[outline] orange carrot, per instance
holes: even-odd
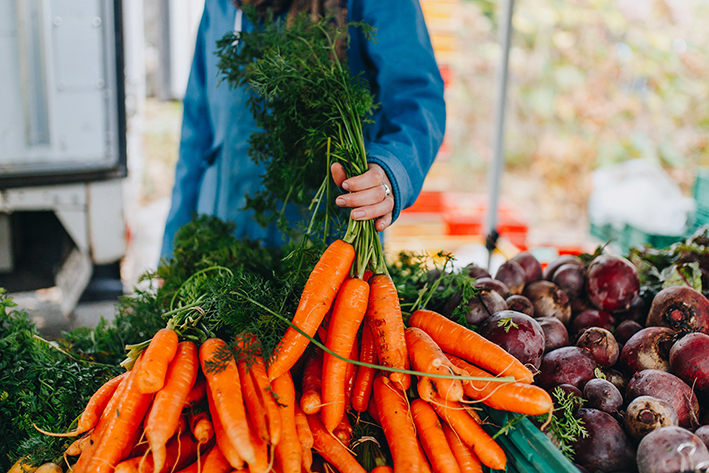
[[[424,471],[419,444],[414,425],[411,418],[405,392],[396,388],[393,382],[382,376],[377,376],[374,381],[373,394],[379,416],[380,424],[383,430],[392,455],[395,471],[417,472]]]
[[[325,251],[311,273],[301,295],[300,301],[292,322],[297,327],[309,336],[313,337],[331,306],[341,286],[348,275],[355,255],[354,249],[352,245],[342,240],[335,240]],[[310,341],[290,326],[274,352],[274,357],[269,365],[269,379],[273,380],[291,369],[304,352]]]
[[[281,438],[275,449],[275,456],[278,464],[283,473],[298,473],[301,471],[302,459],[302,446],[299,439],[295,415],[295,389],[289,371],[278,378],[272,381],[271,385],[280,405],[281,423]]]
[[[372,390],[372,384],[377,371],[373,368],[362,366],[358,366],[357,372],[354,383],[350,402],[353,409],[360,413],[366,411],[368,407]],[[362,337],[359,357],[359,361],[372,364],[376,364],[377,360],[376,355],[376,351],[369,328],[365,323],[362,329]]]
[[[390,277],[384,273],[372,276],[369,280],[370,294],[366,318],[375,346],[379,362],[381,366],[403,369],[408,369],[409,361],[404,332],[404,325],[401,312],[398,293],[394,284]],[[410,382],[409,375],[395,372],[383,371],[384,375],[390,379],[403,391],[408,389]]]
[[[446,438],[440,421],[436,413],[428,402],[421,399],[417,399],[411,402],[411,409],[419,440],[434,471],[438,473],[460,473],[460,469]]]
[[[438,394],[436,389],[433,383],[431,378],[424,376],[417,377],[417,382],[416,386],[419,397],[425,401],[429,402],[433,401]]]
[[[201,402],[205,398],[206,394],[206,381],[200,371],[194,384],[187,397],[185,401],[186,407],[191,407],[196,405]]]
[[[212,421],[216,443],[227,460],[232,467],[238,470],[245,466],[244,460],[240,456],[230,439],[227,437],[218,415],[216,413],[216,409],[212,397],[211,390],[208,388],[206,393],[209,405],[209,409],[212,414]]]
[[[197,446],[188,431],[170,439],[166,446],[165,457],[165,461],[162,467],[158,469],[154,466],[153,457],[148,455],[142,456],[136,456],[123,461],[118,464],[115,469],[115,473],[127,473],[131,472],[144,473],[164,473],[174,470],[179,470],[195,461],[197,457]]]
[[[333,353],[345,358],[349,357],[352,353],[357,332],[366,312],[369,293],[369,285],[360,279],[351,277],[344,282],[334,302],[328,333],[326,345]],[[322,379],[322,397],[323,405],[321,413],[322,421],[328,431],[333,431],[341,421],[345,413],[346,373],[350,364],[326,352],[323,357]]]
[[[394,471],[392,467],[387,465],[379,465],[381,466],[377,466],[371,470],[371,473],[394,473]]]
[[[425,331],[439,346],[443,352],[451,354],[476,365],[496,375],[513,376],[517,382],[531,383],[533,379],[533,373],[519,361],[498,345],[486,339],[477,333],[462,326],[431,310],[416,310],[409,319],[409,326],[417,327]]]
[[[249,437],[249,428],[243,400],[239,375],[236,363],[226,342],[217,338],[210,338],[201,345],[199,354],[202,370],[207,381],[207,386],[215,409],[212,413],[213,420],[218,417],[226,436],[230,441],[240,457],[250,465],[255,464],[257,460],[256,453]],[[229,458],[223,448],[223,453]]]
[[[185,401],[196,379],[198,370],[198,358],[197,349],[194,343],[189,341],[183,341],[178,344],[176,354],[168,368],[163,388],[156,393],[152,406],[145,422],[145,434],[152,454],[155,471],[160,471],[164,465],[166,452],[166,444],[169,438],[173,436],[177,428]]]
[[[153,395],[140,392],[137,385],[139,373],[135,371],[136,366],[139,370],[144,360],[142,356],[138,359],[137,364],[126,379],[119,399],[113,412],[108,413],[105,427],[102,426],[102,431],[86,469],[90,473],[108,473],[112,471],[119,461],[123,453],[133,447],[129,443],[139,428],[152,400]]]
[[[414,327],[408,327],[405,332],[406,341],[412,367],[417,371],[434,374],[449,375],[459,374],[460,370],[448,360],[446,356],[432,338],[421,329]],[[449,400],[456,401],[462,401],[464,395],[462,383],[459,379],[431,378],[431,381],[439,395]]]
[[[168,367],[177,352],[178,340],[177,333],[173,330],[164,327],[156,332],[145,351],[143,362],[138,369],[137,380],[137,385],[140,392],[148,394],[157,392],[163,387]]]
[[[373,419],[376,423],[381,424],[376,402],[370,402],[368,408],[368,412]],[[373,398],[372,401],[374,401]]]
[[[84,433],[95,427],[100,417],[120,383],[128,376],[129,372],[125,372],[111,379],[102,385],[91,397],[87,403],[79,419],[76,431],[73,433],[77,435]]]
[[[91,437],[90,433],[86,433],[81,437],[73,441],[65,451],[65,455],[70,456],[76,456],[81,454],[88,445]]]
[[[248,401],[254,404],[251,408],[247,403],[247,412],[253,408],[254,412],[249,414],[253,425],[258,421],[263,427],[255,427],[264,441],[275,445],[279,443],[281,432],[281,425],[280,410],[277,403],[272,394],[260,343],[254,334],[241,334],[236,342],[240,352],[238,364],[241,379],[244,386],[248,384],[255,394],[255,399]]]
[[[322,379],[323,357],[323,351],[319,348],[315,348],[313,355],[308,357],[305,363],[302,380],[302,395],[300,401],[300,406],[304,413],[311,415],[320,412],[322,405]]]
[[[269,445],[255,433],[253,425],[249,421],[249,437],[255,453],[255,461],[247,465],[250,473],[265,473],[269,471],[271,466],[269,463]]]
[[[465,408],[460,403],[448,401],[439,397],[431,404],[438,415],[442,419],[454,430],[464,444],[473,450],[483,464],[493,469],[505,470],[506,466],[506,457],[504,452],[499,446],[483,429]]]
[[[318,415],[308,415],[308,421],[314,440],[314,448],[325,460],[331,464],[341,473],[365,473],[366,471],[357,461],[350,451],[337,440],[326,430]]]
[[[176,473],[227,473],[233,470],[232,466],[228,462],[219,448],[218,445],[214,445],[208,450],[206,454],[202,456],[196,461]]]
[[[342,418],[340,422],[333,430],[333,435],[341,441],[345,445],[349,445],[350,441],[352,440],[353,430],[352,426],[346,413]]]
[[[482,465],[480,461],[472,450],[464,444],[452,428],[445,422],[442,424],[443,430],[451,450],[455,457],[461,471],[461,473],[482,473],[483,471]]]
[[[496,409],[530,415],[539,415],[547,413],[553,408],[553,402],[548,392],[538,386],[522,383],[505,383],[493,381],[475,381],[471,380],[463,383],[463,388],[466,396],[476,400],[481,400],[484,404]],[[459,368],[467,372],[468,376],[494,378],[489,373],[454,356],[449,356],[450,361]]]
[[[353,363],[347,363],[347,367],[345,375],[345,405],[348,410],[351,406],[351,399],[355,380],[359,367]],[[359,361],[359,340],[356,335],[352,349],[349,355],[349,359],[356,361]]]
[[[300,407],[298,402],[294,403],[296,429],[299,440],[302,447],[302,467],[306,472],[310,472],[313,462],[312,449],[314,441],[313,436],[308,423],[307,417]]]
[[[255,432],[263,441],[269,441],[270,437],[268,430],[268,419],[265,407],[262,403],[246,363],[246,359],[240,359],[237,363],[246,413]]]
[[[188,424],[193,435],[197,441],[199,446],[206,444],[214,437],[214,427],[207,411],[203,411],[195,414],[190,414],[188,420]]]

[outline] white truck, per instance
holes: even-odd
[[[94,268],[115,265],[126,253],[126,229],[123,200],[123,181],[127,172],[122,0],[2,0],[0,6],[0,284],[17,302],[29,309],[51,306],[68,318],[90,280]]]

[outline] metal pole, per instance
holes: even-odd
[[[504,9],[498,25],[498,40],[501,52],[501,60],[497,72],[497,84],[495,114],[495,126],[493,138],[493,158],[488,169],[489,200],[486,227],[486,246],[488,250],[488,270],[490,266],[490,261],[499,235],[497,231],[500,187],[500,181],[504,163],[504,131],[509,55],[512,27],[511,23],[514,6],[514,0],[504,0]]]

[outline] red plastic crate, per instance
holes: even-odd
[[[444,193],[439,191],[425,191],[420,193],[417,199],[413,205],[402,211],[406,213],[441,213],[445,211],[444,197]]]

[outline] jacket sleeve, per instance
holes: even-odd
[[[371,137],[367,147],[369,162],[379,164],[386,172],[393,185],[394,202],[393,221],[397,219],[402,209],[412,205],[420,193],[423,183],[443,140],[446,113],[443,92],[443,81],[435,59],[429,36],[418,0],[389,0],[385,3],[375,0],[361,0],[362,18],[364,22],[376,28],[374,41],[365,42],[366,55],[374,74],[370,74],[370,83],[378,96],[380,107],[375,113],[376,135]],[[375,82],[371,84],[372,76]]]
[[[178,159],[176,167],[171,207],[167,219],[162,245],[161,258],[172,256],[174,235],[180,227],[192,220],[193,214],[196,210],[200,185],[208,163],[207,157],[213,140],[213,133],[208,109],[206,78],[206,42],[205,37],[209,24],[209,16],[206,6],[198,29],[193,60],[183,103],[183,118]]]

